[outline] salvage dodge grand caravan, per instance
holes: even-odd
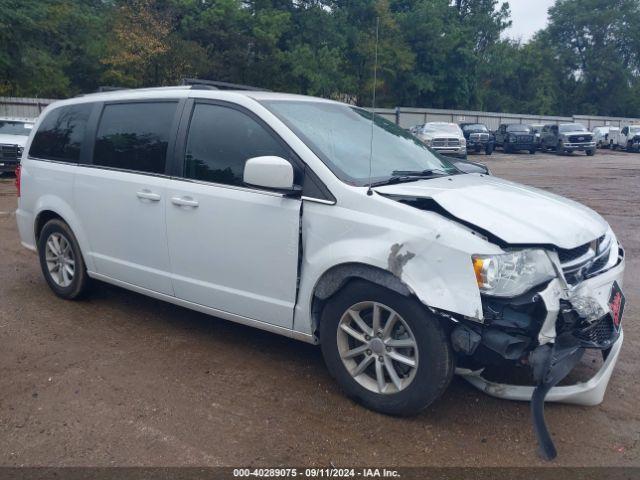
[[[410,415],[429,405],[445,391],[455,371],[490,395],[532,402],[534,421],[542,445],[547,440],[542,408],[545,399],[591,405],[601,402],[622,344],[624,253],[613,231],[597,213],[571,200],[482,174],[465,174],[403,129],[362,109],[328,100],[270,92],[175,87],[100,93],[54,103],[43,112],[28,141],[17,181],[20,198],[16,216],[23,245],[38,253],[44,277],[56,295],[70,300],[82,295],[93,278],[195,310],[320,345],[329,370],[348,395],[372,409],[389,414]],[[587,383],[556,387],[587,349],[601,350],[605,359],[601,370]],[[490,382],[483,372],[493,365],[518,365],[532,371],[531,387]]]

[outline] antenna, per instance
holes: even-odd
[[[370,196],[374,194],[371,187],[372,181],[372,162],[373,158],[374,136],[375,119],[376,99],[377,76],[378,58],[379,23],[380,18],[376,16],[375,45],[374,67],[373,80],[372,106],[371,129],[370,143],[369,166],[369,174],[367,195]]]

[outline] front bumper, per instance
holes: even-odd
[[[514,151],[522,151],[526,150],[528,151],[533,150],[537,150],[538,147],[536,143],[505,143],[505,148],[508,148]]]
[[[622,287],[625,265],[624,252],[620,250],[617,264],[612,268],[581,283],[568,292],[564,291],[558,278],[537,294],[544,304],[547,314],[539,333],[537,341],[541,345],[552,343],[558,336],[556,329],[563,303],[572,299],[588,297],[598,303],[607,316],[610,312],[609,300],[614,283]],[[545,401],[569,403],[587,406],[593,406],[601,403],[619,355],[623,341],[623,332],[621,327],[610,344],[602,343],[600,350],[608,349],[608,354],[600,370],[588,381],[566,386],[551,387]],[[482,376],[484,369],[459,369],[455,371],[475,387],[492,396],[509,400],[530,401],[536,386],[509,385],[488,380]]]
[[[565,150],[576,150],[580,151],[591,150],[596,148],[596,143],[594,142],[587,142],[583,143],[563,143],[562,146]]]
[[[618,359],[622,346],[624,335],[622,329],[617,341],[613,345],[600,370],[588,381],[566,386],[559,386],[552,388],[545,398],[546,402],[556,402],[588,406],[595,406],[602,403],[608,384]],[[530,401],[536,387],[504,384],[493,382],[483,378],[481,371],[472,371],[465,369],[459,369],[455,372],[477,388],[490,396],[508,400],[521,401]]]
[[[450,156],[458,158],[462,158],[464,159],[467,155],[467,147],[447,147],[443,148],[439,147],[431,147],[440,154],[446,156]]]

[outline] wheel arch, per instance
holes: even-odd
[[[45,195],[39,199],[34,210],[34,225],[33,223],[34,238],[37,246],[39,236],[46,222],[54,218],[58,218],[67,224],[75,236],[84,259],[87,270],[92,271],[94,270],[89,248],[88,238],[79,220],[75,214],[73,209],[69,204],[59,197],[50,195]]]
[[[316,335],[319,330],[322,311],[327,301],[348,283],[355,280],[363,280],[375,284],[409,298],[410,297],[416,297],[411,288],[399,278],[389,271],[375,266],[363,263],[351,262],[332,266],[321,275],[317,281],[313,289],[311,310],[312,324],[312,330]]]

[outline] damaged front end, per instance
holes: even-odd
[[[490,395],[504,399],[530,401],[534,426],[543,458],[550,460],[556,457],[556,451],[545,423],[543,410],[545,400],[595,406],[601,402],[619,354],[623,338],[621,319],[624,307],[624,298],[621,289],[624,266],[624,252],[611,232],[586,247],[573,252],[558,250],[547,252],[557,273],[556,277],[522,294],[509,298],[502,298],[489,295],[482,295],[484,323],[460,319],[452,334],[452,343],[459,356],[458,373],[476,387]],[[557,386],[574,368],[588,349],[601,351],[604,361],[602,367],[590,380],[572,385]],[[514,385],[485,378],[486,367],[506,364],[529,369],[531,385]]]

